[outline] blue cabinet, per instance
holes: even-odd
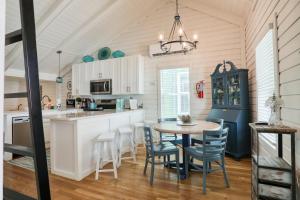
[[[208,116],[208,120],[211,119],[220,118],[224,119],[224,126],[229,128],[228,142],[227,143],[226,153],[236,158],[240,158],[246,155],[250,155],[250,134],[248,125],[249,121],[249,103],[248,80],[248,69],[237,69],[233,63],[229,61],[224,61],[224,63],[218,64],[214,72],[211,76],[212,92],[212,109]]]

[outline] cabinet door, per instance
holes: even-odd
[[[79,83],[79,95],[90,95],[90,73],[91,65],[90,63],[87,63],[79,65],[79,78],[80,76]]]
[[[121,93],[119,94],[127,94],[129,93],[128,80],[128,63],[129,57],[125,57],[121,59],[120,76],[120,91]]]
[[[237,128],[235,123],[225,122],[224,123],[224,128],[229,128],[228,137],[227,136],[226,153],[227,153],[231,155],[235,155],[237,152]]]
[[[128,71],[127,77],[128,93],[133,94],[137,94],[138,88],[138,74],[139,70],[138,61],[138,57],[136,56],[130,56],[132,57],[128,57],[127,64],[127,73]]]
[[[44,118],[43,121],[44,134],[44,138],[46,145],[50,142],[50,119]]]
[[[92,62],[92,66],[90,67],[92,67],[91,76],[91,80],[96,80],[100,79],[101,70],[101,66],[100,61],[94,61],[96,62]]]
[[[79,74],[80,74],[79,70],[79,66],[81,65],[78,64],[76,64],[72,66],[72,95],[77,96],[75,95],[79,95],[79,87],[80,79]]]
[[[121,60],[120,58],[116,58],[116,60],[115,58],[113,63],[112,61],[112,94],[115,95],[121,94]]]
[[[100,62],[101,64],[100,63],[101,68],[100,75],[100,79],[112,79],[113,65],[114,61],[113,63],[113,59],[108,59],[110,60],[105,60]]]

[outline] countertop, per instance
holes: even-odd
[[[142,110],[144,109],[133,110],[125,109],[122,111],[117,111],[114,109],[106,109],[102,111],[87,111],[75,113],[65,114],[56,115],[48,117],[48,119],[55,121],[72,121],[77,120],[90,118],[102,116],[107,115],[119,114],[120,113],[133,112]]]
[[[52,109],[54,110],[42,110],[42,115],[45,117],[53,115],[57,115],[69,113],[75,113],[84,111],[81,109],[70,109],[60,110],[56,110]],[[28,111],[5,111],[4,114],[4,116],[12,117],[21,116],[27,116],[29,115]]]

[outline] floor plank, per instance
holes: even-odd
[[[118,170],[119,179],[114,181],[112,173],[106,173],[100,174],[100,179],[97,181],[94,180],[94,174],[92,174],[80,182],[70,180],[54,175],[50,175],[50,182],[52,199],[65,200],[74,200],[109,199],[148,200],[158,199],[156,200],[171,199],[198,199],[217,200],[221,199],[240,200],[246,200],[250,199],[250,182],[251,164],[250,159],[243,159],[240,161],[236,161],[230,158],[226,158],[226,162],[231,188],[225,188],[224,184],[223,173],[219,171],[209,174],[207,178],[207,195],[202,195],[202,177],[200,173],[192,172],[189,179],[177,183],[176,175],[175,171],[164,168],[161,166],[156,166],[154,184],[151,188],[148,177],[143,175],[143,170],[145,154],[144,149],[138,148],[137,162],[127,161],[122,161],[122,165]],[[5,175],[4,182],[6,187],[13,188],[18,191],[34,197],[36,194],[34,173],[28,170],[24,169],[5,163],[4,171]]]

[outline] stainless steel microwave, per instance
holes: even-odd
[[[111,94],[112,92],[112,80],[110,79],[103,79],[99,80],[96,80],[90,81],[90,93],[96,95],[107,94]]]

